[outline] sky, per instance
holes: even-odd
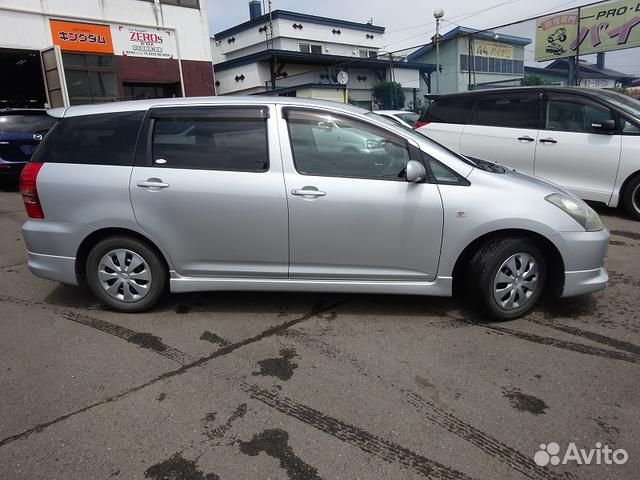
[[[272,0],[272,8],[292,11],[364,23],[373,18],[374,24],[386,27],[384,50],[393,52],[426,43],[435,32],[434,9],[443,8],[445,13],[442,31],[445,32],[459,25],[482,29],[489,28],[586,4],[592,1],[542,0],[440,0],[436,1],[412,0]],[[209,27],[212,34],[248,20],[249,16],[248,0],[208,0]],[[625,72],[640,75],[640,48],[618,52],[607,53],[607,67],[619,69]],[[509,34],[531,36],[536,27],[534,21],[507,29]],[[594,61],[589,56],[584,59]]]

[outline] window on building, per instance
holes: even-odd
[[[111,101],[119,97],[118,81],[114,61],[114,56],[106,55],[75,53],[63,53],[63,62],[66,80],[71,105],[99,103]]]
[[[359,56],[362,58],[377,58],[377,52],[376,50],[364,49],[359,49]]]
[[[537,129],[540,116],[540,102],[536,93],[531,94],[491,95],[479,98],[474,124],[479,125],[505,127],[528,129]]]
[[[153,166],[168,168],[196,169],[253,172],[264,172],[268,170],[269,161],[268,153],[266,116],[262,108],[243,109],[202,109],[198,112],[152,113],[159,116],[155,119],[152,147],[153,159],[164,159],[167,163]]]
[[[147,83],[125,82],[123,85],[124,100],[132,100],[156,98],[172,98],[181,96],[180,83]]]
[[[299,51],[303,53],[322,54],[322,45],[316,44],[304,43],[300,43],[299,46]]]
[[[498,73],[519,74],[523,74],[524,64],[522,60],[515,60],[489,57],[471,56],[471,62],[469,62],[469,56],[463,53],[460,57],[460,71],[468,71],[470,66],[473,71],[480,73]]]

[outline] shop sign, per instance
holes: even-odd
[[[584,55],[607,51],[623,49],[640,46],[640,0],[626,0],[618,2],[577,9],[537,19],[535,57],[537,61],[551,60],[575,55],[579,47],[579,55]]]
[[[66,51],[90,52],[95,53],[113,53],[111,30],[109,26],[105,25],[57,20],[50,19],[50,24],[53,43],[59,46],[61,50]]]
[[[142,27],[119,25],[112,25],[111,30],[111,35],[113,39],[114,51],[116,55],[153,58],[159,58],[170,59],[177,58],[177,48],[173,31]]]
[[[473,47],[474,55],[478,57],[486,57],[506,59],[513,59],[513,45],[491,42],[480,40],[473,40]]]

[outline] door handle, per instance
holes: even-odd
[[[525,141],[530,142],[534,141],[534,138],[533,138],[529,136],[522,136],[517,138],[519,139],[517,140],[521,141]]]
[[[141,181],[137,182],[137,186],[139,187],[146,188],[155,188],[159,189],[168,188],[170,185],[167,183],[162,182],[162,180],[158,179],[149,179],[146,181]]]
[[[312,196],[317,197],[326,196],[326,192],[305,188],[301,189],[294,189],[291,191],[292,195],[299,196]]]
[[[539,142],[543,143],[554,144],[558,143],[555,139],[551,138],[547,138],[543,139],[540,139]]]

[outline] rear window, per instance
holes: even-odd
[[[32,157],[32,161],[39,162],[108,165],[122,165],[129,166],[134,164],[134,153],[140,125],[145,112],[121,112],[115,113],[92,115],[64,118],[50,131]]]
[[[470,121],[475,101],[471,96],[456,98],[444,98],[435,100],[419,121],[423,122],[443,123],[458,124],[466,124]]]
[[[538,94],[532,93],[530,94],[506,95],[490,95],[479,99],[475,117],[474,124],[478,125],[517,128],[530,129],[537,129],[539,125],[541,103]]]
[[[19,133],[40,133],[48,131],[55,123],[56,119],[44,113],[40,114],[14,114],[0,113],[0,132]]]

